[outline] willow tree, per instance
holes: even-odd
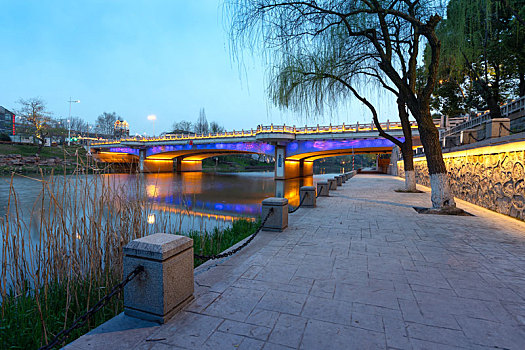
[[[323,47],[315,46],[315,52],[288,54],[273,70],[271,74],[274,78],[270,84],[270,95],[274,103],[283,108],[291,108],[299,112],[309,114],[323,114],[324,106],[337,107],[341,101],[352,97],[356,98],[370,110],[373,121],[380,135],[400,148],[404,160],[405,182],[404,192],[417,192],[413,160],[412,137],[412,132],[408,113],[405,107],[405,99],[397,90],[386,83],[384,75],[380,73],[374,63],[373,55],[364,49],[358,50],[359,42],[354,41],[355,48],[350,56],[341,35],[333,31],[332,37],[325,41]],[[362,91],[363,87],[371,84],[376,87],[380,86],[393,93],[396,97],[399,117],[401,122],[404,137],[403,141],[392,136],[382,128],[375,106],[367,99]]]
[[[489,109],[492,118],[501,118],[500,104],[513,94],[525,96],[525,47],[523,43],[525,39],[525,26],[520,20],[520,12],[525,16],[525,0],[451,0],[447,6],[447,18],[438,26],[437,33],[443,41],[443,47],[441,59],[441,79],[447,82],[455,82],[458,86],[463,83],[469,85],[470,101],[476,101],[476,96],[480,96],[484,103],[473,106],[478,108]],[[517,84],[517,91],[513,91]]]
[[[232,19],[231,34],[233,45],[238,51],[245,47],[261,50],[270,66],[278,66],[284,58],[304,52],[313,52],[333,36],[334,31],[345,34],[344,42],[349,56],[356,50],[368,52],[370,60],[365,61],[368,66],[372,61],[377,68],[399,92],[410,112],[417,122],[420,135],[425,151],[432,190],[432,204],[434,208],[442,208],[455,205],[454,199],[451,193],[446,166],[443,160],[438,131],[434,124],[430,111],[431,96],[436,80],[441,44],[435,33],[436,26],[442,18],[433,12],[430,1],[394,0],[390,1],[368,0],[345,1],[341,0],[306,1],[244,0],[230,0],[227,7]],[[420,89],[416,91],[413,83],[416,79],[418,73],[416,64],[419,56],[419,47],[427,42],[430,48],[430,60],[426,62],[428,74]],[[397,30],[392,28],[401,28],[401,33]]]

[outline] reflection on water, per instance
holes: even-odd
[[[274,181],[272,172],[226,173],[212,173],[190,172],[188,173],[132,174],[112,174],[104,175],[115,189],[129,188],[129,196],[133,196],[133,188],[138,183],[143,184],[148,199],[153,203],[152,207],[157,213],[165,212],[175,216],[181,221],[180,226],[181,231],[190,230],[209,230],[215,227],[223,227],[240,218],[246,218],[254,220],[260,215],[262,200],[270,196],[287,197],[291,206],[299,205],[299,187],[304,186],[313,186],[318,181],[334,175],[326,174],[294,179]],[[17,193],[19,202],[22,207],[21,212],[30,212],[35,201],[39,198],[41,187],[39,182],[25,178],[14,178],[14,187]],[[7,197],[10,178],[1,178],[0,183],[0,212],[2,216],[6,213]],[[155,224],[155,217],[147,218],[151,224]],[[143,181],[137,183],[137,176]]]

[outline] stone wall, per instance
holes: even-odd
[[[521,141],[501,145],[491,146],[447,153],[444,154],[444,160],[450,175],[452,191],[456,197],[486,208],[517,218],[525,220],[525,142]],[[416,180],[418,184],[430,186],[426,158],[415,158]],[[397,162],[398,176],[404,177],[403,161]]]

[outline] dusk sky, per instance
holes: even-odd
[[[370,112],[357,103],[353,103],[338,114],[315,119],[282,112],[272,107],[267,97],[263,63],[245,54],[245,71],[240,70],[238,64],[232,61],[228,46],[228,39],[223,18],[222,0],[174,1],[52,1],[0,0],[0,105],[16,112],[19,98],[39,97],[46,101],[48,109],[56,117],[68,117],[69,97],[82,101],[72,106],[72,116],[81,117],[91,123],[103,112],[115,112],[130,123],[131,133],[152,133],[153,127],[147,116],[154,113],[157,117],[155,128],[156,133],[170,130],[173,123],[182,120],[196,121],[200,108],[205,108],[208,121],[216,121],[230,130],[255,128],[259,124],[334,124],[371,121]],[[380,120],[396,120],[390,95],[369,96],[379,103]]]

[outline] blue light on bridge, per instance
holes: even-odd
[[[134,155],[139,156],[139,149],[136,149],[128,147],[111,147],[113,148],[109,148],[110,153],[111,152],[118,153],[125,153]]]
[[[297,141],[291,142],[287,145],[286,156],[291,156],[308,153],[328,151],[375,148],[386,148],[393,147],[393,143],[387,139],[381,138],[375,139],[364,139],[342,140],[312,141]],[[401,141],[404,141],[404,138],[397,138]]]
[[[237,152],[245,152],[272,155],[274,154],[274,146],[266,143],[254,142],[237,142],[235,143],[210,143],[206,144],[166,145],[150,147],[146,148],[146,156],[148,157],[152,155],[171,152],[194,151],[225,151],[226,154],[228,151]]]

